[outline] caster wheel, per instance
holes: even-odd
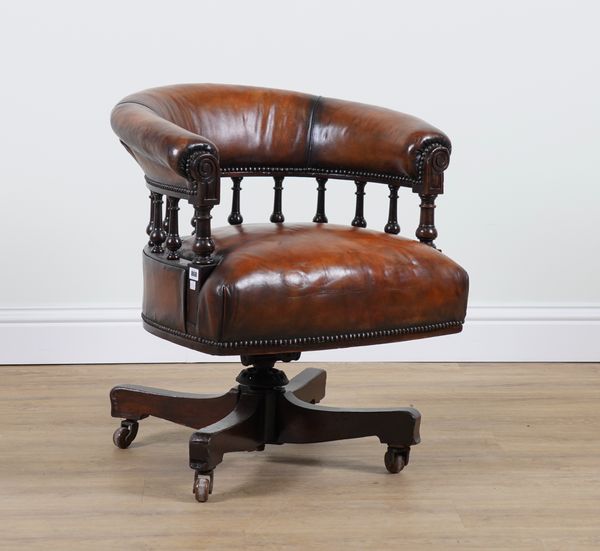
[[[195,498],[198,502],[207,502],[209,494],[211,494],[213,489],[213,485],[214,475],[213,470],[208,473],[195,472],[193,491]]]
[[[407,451],[402,449],[389,447],[385,454],[384,459],[385,465],[387,470],[391,473],[397,473],[403,470],[407,463],[408,455]]]
[[[137,434],[139,425],[137,421],[132,421],[126,420],[121,422],[121,426],[114,432],[113,437],[113,441],[116,446],[121,449],[125,449],[129,447],[135,438]]]

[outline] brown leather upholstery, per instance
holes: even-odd
[[[466,308],[468,289],[468,275],[460,266],[433,248],[412,240],[364,229],[325,224],[247,224],[216,229],[213,234],[220,261],[202,288],[185,336],[183,312],[176,316],[171,308],[183,303],[178,294],[177,276],[151,259],[145,267],[146,290],[152,278],[163,278],[163,284],[153,282],[153,300],[144,309],[147,329],[172,328],[171,339],[213,354],[234,354],[330,348],[399,340],[460,331]],[[182,249],[182,257],[192,259],[191,241],[187,239]],[[176,300],[168,299],[169,294],[175,294]],[[156,256],[146,252],[148,259]]]
[[[273,168],[284,169],[288,172],[342,174],[350,177],[360,175],[372,180],[405,182],[410,185],[421,181],[422,169],[418,155],[432,142],[450,148],[449,139],[438,129],[415,117],[379,107],[293,92],[263,88],[210,84],[187,84],[151,89],[128,96],[114,108],[111,121],[114,130],[142,167],[149,179],[167,185],[187,188],[185,161],[194,150],[203,149],[219,156],[222,173],[251,173]]]
[[[441,131],[417,118],[383,108],[289,91],[216,84],[188,84],[151,89],[128,96],[114,108],[111,120],[115,132],[145,172],[151,195],[150,245],[144,252],[144,319],[147,330],[189,347],[215,354],[267,354],[398,341],[461,331],[467,302],[468,282],[467,272],[432,246],[437,235],[434,220],[435,197],[443,191],[443,173],[449,162],[450,142]],[[319,199],[315,221],[324,221],[324,182],[331,177],[357,180],[357,224],[363,224],[358,203],[366,181],[384,182],[390,186],[390,202],[386,232],[397,233],[396,204],[399,185],[411,187],[421,198],[421,213],[416,235],[422,243],[361,228],[316,224],[290,224],[244,225],[211,230],[211,209],[220,203],[220,178],[227,176],[262,176],[310,175],[319,178]],[[181,249],[176,223],[168,225],[169,239],[163,233],[162,194],[170,195],[171,212],[176,215],[178,199],[187,199],[195,207],[195,237],[184,238]],[[228,218],[234,225],[241,216]],[[191,277],[197,271],[197,284]],[[277,223],[281,215],[270,218]]]

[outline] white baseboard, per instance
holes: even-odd
[[[303,353],[302,361],[409,361],[478,362],[523,361],[600,362],[600,306],[559,306],[470,306],[463,332],[455,335],[383,345]],[[238,357],[216,357],[192,351],[149,335],[142,328],[139,308],[126,307],[46,308],[42,309],[0,308],[0,364],[138,363],[238,361]]]

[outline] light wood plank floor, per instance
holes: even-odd
[[[265,452],[229,454],[216,472],[214,493],[207,504],[195,503],[191,491],[193,473],[187,464],[189,430],[153,418],[140,422],[140,433],[130,450],[116,450],[110,439],[117,422],[109,416],[108,392],[113,384],[128,382],[188,391],[219,392],[230,387],[240,367],[234,364],[207,365],[65,366],[0,366],[0,548],[13,550],[224,549],[346,549],[543,550],[600,549],[600,364],[328,364],[328,405],[373,407],[414,405],[423,412],[422,443],[414,448],[409,467],[398,475],[387,474],[383,465],[384,446],[373,438],[324,444],[269,446]],[[286,366],[289,377],[308,364]]]

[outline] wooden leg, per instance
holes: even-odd
[[[286,392],[280,395],[278,406],[278,423],[281,428],[277,437],[277,443],[312,443],[373,436],[378,436],[381,442],[398,449],[406,449],[420,441],[419,432],[420,414],[416,409],[410,408],[386,409],[343,409],[310,404],[301,400],[292,392]]]
[[[263,449],[265,442],[264,395],[259,394],[241,393],[235,408],[223,419],[196,432],[191,436],[189,445],[190,455],[190,467],[201,473],[209,473],[222,462],[224,453],[238,451],[252,451]]]
[[[300,400],[314,404],[319,402],[325,397],[326,381],[326,371],[322,369],[312,368],[304,369],[304,370],[296,376],[286,385],[285,390],[295,395]]]
[[[237,402],[239,393],[237,389],[232,389],[224,395],[208,395],[173,392],[149,387],[129,385],[115,386],[110,392],[111,408],[111,415],[133,421],[142,419],[150,415],[196,429],[209,425],[224,417],[233,410]]]

